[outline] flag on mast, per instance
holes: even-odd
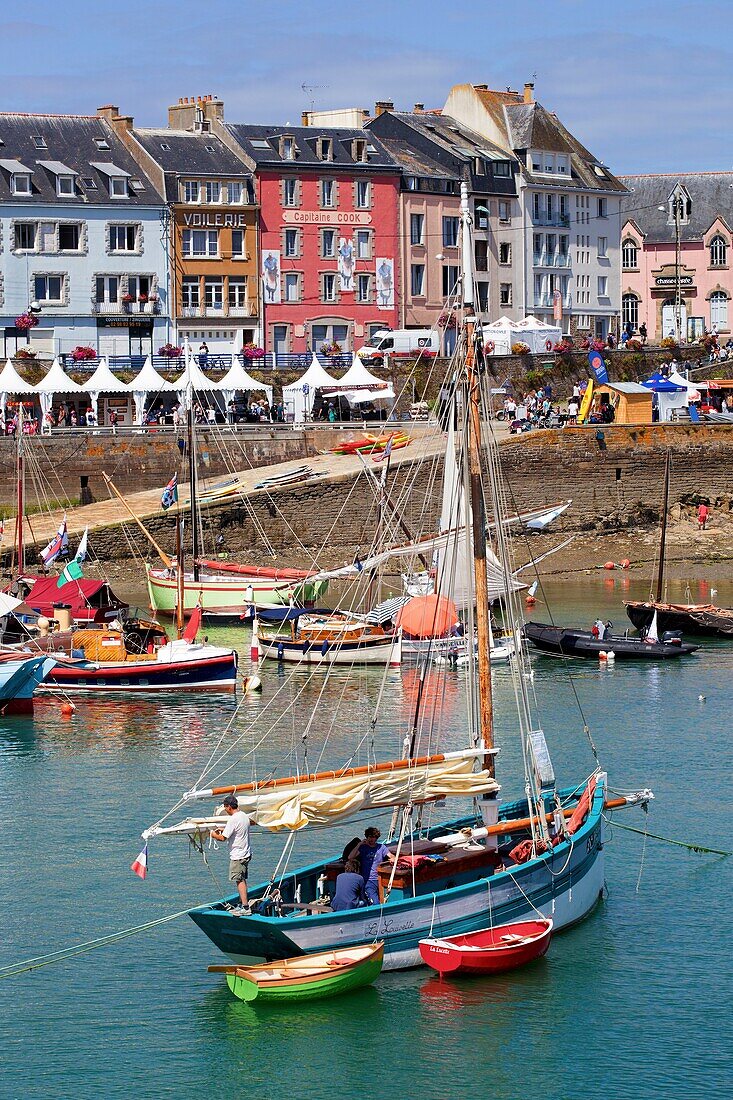
[[[177,471],[168,483],[163,492],[161,499],[161,507],[165,510],[169,509],[172,505],[178,501]]]
[[[131,870],[143,880],[146,878],[147,872],[148,848],[147,843],[136,859],[131,865]]]
[[[66,514],[65,513],[56,533],[45,548],[41,552],[40,556],[45,567],[53,563],[68,546],[68,540]]]
[[[87,551],[88,537],[88,527],[87,525],[80,541],[74,560],[80,564],[86,560],[88,549]]]

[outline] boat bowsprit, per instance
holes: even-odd
[[[56,659],[46,653],[34,655],[12,651],[0,651],[0,716],[33,713],[33,695],[52,671],[56,663]]]
[[[210,972],[224,972],[232,993],[241,1000],[251,1002],[256,1000],[276,1003],[327,998],[343,994],[361,988],[373,982],[382,970],[384,954],[384,943],[377,943],[311,954],[249,967],[213,965],[208,968]]]
[[[602,638],[595,636],[591,631],[560,627],[549,624],[529,622],[523,628],[524,636],[537,648],[546,653],[568,657],[598,659],[600,655],[612,653],[619,659],[642,659],[653,660],[678,658],[695,652],[699,647],[682,641],[678,635],[663,635],[659,641],[650,641],[639,636],[613,635],[607,632]]]
[[[517,968],[543,956],[548,951],[554,922],[550,919],[542,918],[534,920],[510,923],[449,938],[429,938],[419,941],[420,952],[423,962],[440,973],[477,974],[487,975],[500,973]]]

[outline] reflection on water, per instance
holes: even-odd
[[[2,1096],[218,1096],[234,1088],[277,1100],[298,1092],[375,1100],[399,1095],[491,1097],[637,1095],[640,1077],[646,1097],[723,1095],[728,1081],[724,1053],[731,1037],[720,929],[727,921],[733,861],[700,857],[648,841],[638,894],[643,839],[611,829],[605,849],[609,898],[580,926],[554,938],[546,958],[521,971],[491,979],[437,979],[424,970],[382,975],[374,987],[345,998],[290,1008],[248,1006],[231,996],[222,977],[205,970],[221,957],[187,918],[71,962],[0,983],[0,1037],[5,1055]],[[227,867],[226,851],[207,851],[208,865],[176,840],[150,846],[150,874],[143,884],[128,869],[140,848],[139,833],[191,787],[218,742],[241,738],[227,775],[242,779],[273,768],[281,775],[303,766],[329,766],[398,754],[414,720],[418,673],[408,669],[383,671],[337,672],[324,692],[322,673],[264,664],[262,697],[207,696],[79,700],[74,718],[62,719],[55,704],[40,706],[34,719],[0,720],[0,812],[6,840],[2,855],[4,896],[0,965],[222,896]],[[729,801],[720,782],[730,754],[730,696],[733,644],[706,641],[699,655],[667,665],[620,663],[613,669],[534,656],[534,686],[559,783],[566,784],[588,774],[595,762],[582,728],[585,716],[613,787],[652,786],[657,794],[648,823],[653,832],[729,849]],[[543,588],[558,623],[590,624],[597,615],[625,625],[622,598],[646,595],[632,575],[589,576]],[[466,743],[465,669],[429,670],[424,687],[424,715],[439,715],[447,748]],[[521,762],[508,669],[493,671],[502,796],[522,794]],[[338,851],[354,833],[354,822],[328,830],[307,830],[296,837],[291,867]],[[254,831],[253,881],[268,877],[282,850],[283,837]],[[209,629],[212,642],[236,641],[248,668],[249,633],[236,627]],[[733,585],[720,583],[716,600],[733,604]],[[693,584],[695,599],[709,599],[709,585]],[[372,729],[372,718],[381,692],[383,711]],[[532,618],[547,619],[547,607],[539,602]],[[682,584],[670,587],[670,597],[684,599]],[[621,819],[641,827],[640,812]],[[709,1039],[709,1019],[717,1021],[714,1042]]]

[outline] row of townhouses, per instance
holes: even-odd
[[[721,333],[729,327],[732,174],[618,178],[535,99],[532,83],[521,92],[492,90],[484,85],[456,85],[441,110],[396,111],[392,102],[378,102],[373,113],[353,109],[304,113],[299,126],[235,124],[224,120],[224,102],[212,96],[183,99],[169,109],[167,127],[141,128],[115,106],[100,107],[94,116],[0,114],[0,316],[6,356],[28,341],[38,354],[67,353],[80,345],[108,355],[155,354],[162,345],[206,341],[212,352],[231,349],[232,342],[253,343],[280,357],[338,344],[346,353],[366,343],[377,329],[441,325],[447,347],[452,339],[449,310],[458,285],[460,190],[467,185],[473,219],[478,308],[482,320],[533,315],[560,321],[565,332],[605,337],[629,322],[635,330],[644,322],[652,339],[679,329],[683,339],[715,325]],[[27,330],[23,316],[38,305],[36,326]]]

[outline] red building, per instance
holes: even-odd
[[[398,328],[399,250],[398,208],[401,170],[377,138],[361,129],[262,126],[224,124],[246,159],[256,165],[260,226],[261,296],[265,348],[278,354],[318,351],[336,345],[348,355],[367,342],[372,332],[383,327]]]

